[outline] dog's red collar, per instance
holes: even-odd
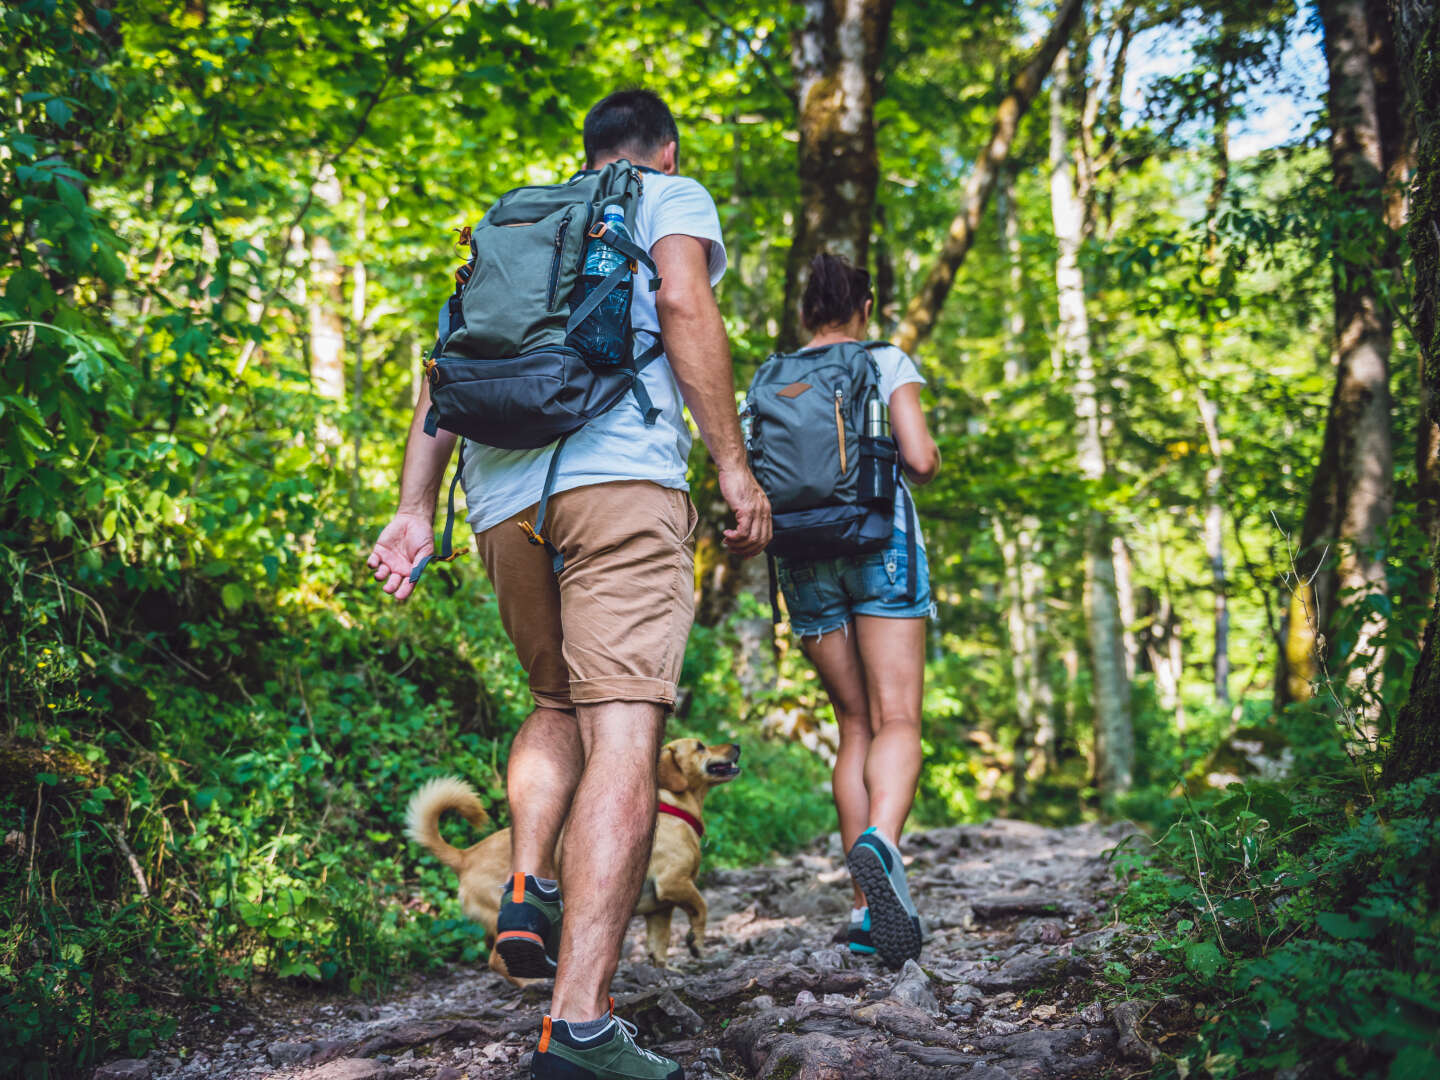
[[[703,837],[705,830],[702,822],[693,815],[677,806],[659,801],[657,805],[657,811],[679,818],[691,827],[699,837]]]

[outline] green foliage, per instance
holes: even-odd
[[[1331,752],[1329,765],[1283,785],[1260,782],[1233,785],[1227,794],[1187,806],[1149,853],[1121,852],[1116,865],[1130,880],[1118,910],[1122,918],[1157,932],[1152,951],[1172,973],[1151,989],[1178,992],[1200,1003],[1201,1026],[1191,1045],[1175,1054],[1177,1075],[1227,1077],[1260,1075],[1314,1061],[1334,1062],[1335,1075],[1390,1077],[1429,1076],[1440,1063],[1440,906],[1436,902],[1436,859],[1440,854],[1440,773],[1371,798],[1361,775]]]

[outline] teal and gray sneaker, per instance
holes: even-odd
[[[893,967],[900,967],[906,959],[919,958],[922,934],[919,917],[909,894],[900,852],[872,826],[859,837],[847,856],[847,867],[866,897],[872,943],[883,961]]]
[[[541,979],[554,977],[560,941],[563,906],[558,888],[544,889],[533,876],[517,873],[502,889],[502,900],[497,919],[497,933],[494,946],[511,977]]]
[[[845,939],[851,952],[856,954],[871,955],[876,952],[872,936],[872,923],[868,906],[862,910],[861,918],[856,918],[853,910],[850,918]]]
[[[563,1021],[553,1023],[548,1015],[543,1020],[541,1037],[536,1051],[531,1057],[530,1076],[536,1080],[683,1080],[684,1070],[675,1061],[638,1047],[634,1041],[636,1030],[634,1025],[616,1017],[612,1013],[610,1025],[588,1039],[576,1039]]]

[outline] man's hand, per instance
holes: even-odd
[[[730,550],[744,559],[760,554],[770,542],[772,535],[772,518],[769,500],[749,469],[743,465],[736,469],[721,470],[718,477],[721,494],[736,516],[736,527],[723,531],[723,543]]]
[[[405,601],[416,585],[408,579],[413,566],[434,550],[433,521],[419,515],[398,512],[382,531],[367,561],[376,579],[383,582],[384,591],[394,595],[397,601]]]

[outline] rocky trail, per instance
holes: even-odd
[[[895,973],[873,959],[855,957],[831,939],[849,911],[849,889],[837,837],[766,867],[711,872],[704,890],[711,907],[705,956],[693,960],[683,946],[685,918],[676,916],[670,969],[644,964],[643,923],[634,921],[614,989],[617,1013],[637,1023],[645,1044],[679,1060],[690,1078],[957,1077],[973,1080],[1039,1080],[1123,1076],[1150,1071],[1159,1024],[1182,1025],[1183,1003],[1135,1004],[1100,976],[1106,962],[1130,951],[1110,905],[1116,887],[1104,854],[1126,834],[1124,826],[1051,828],[1000,819],[984,824],[906,834],[910,886],[929,930],[921,961]],[[523,994],[484,968],[450,970],[378,1005],[314,1003],[216,1032],[213,1040],[101,1068],[95,1080],[409,1080],[513,1080],[525,1076],[547,998],[533,989]]]

